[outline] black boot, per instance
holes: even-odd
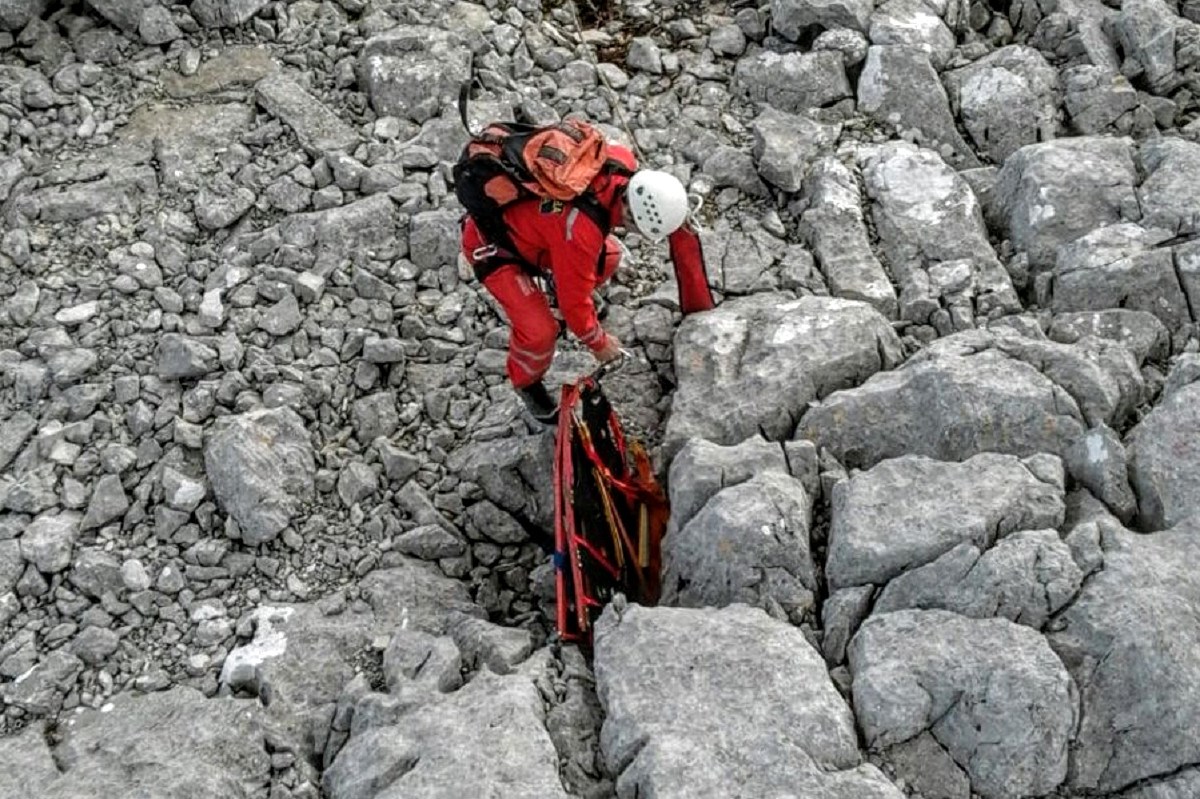
[[[558,409],[557,404],[551,397],[544,384],[540,381],[517,391],[532,417],[538,422],[544,425],[553,426],[557,424],[558,418]]]

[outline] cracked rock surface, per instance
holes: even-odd
[[[1199,794],[1200,589],[1192,575],[1200,529],[1200,8],[1194,1],[668,0],[242,0],[0,0],[0,796],[278,799],[768,797],[775,799],[1195,799]],[[628,255],[606,292],[606,326],[634,356],[602,378],[628,434],[644,440],[672,505],[659,607],[608,602],[592,649],[555,639],[553,437],[527,418],[504,373],[509,334],[494,301],[458,259],[460,214],[451,167],[468,139],[455,100],[469,78],[471,128],[499,118],[546,123],[579,113],[688,187],[719,307],[683,318],[667,248],[622,229]],[[595,369],[589,352],[565,335],[546,380],[551,391]]]

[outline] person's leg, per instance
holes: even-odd
[[[551,312],[545,296],[520,266],[512,264],[500,268],[486,278],[484,285],[501,306],[509,321],[510,337],[506,372],[511,382],[538,421],[552,422],[557,406],[541,381],[552,362],[560,329],[559,324]]]

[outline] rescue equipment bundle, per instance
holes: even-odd
[[[667,500],[652,471],[648,455],[640,442],[625,437],[621,424],[597,381],[601,371],[562,388],[554,463],[556,596],[557,602],[556,627],[561,640],[590,644],[594,620],[615,594],[622,593],[632,603],[655,605],[660,591],[661,558],[660,545],[670,515]]]

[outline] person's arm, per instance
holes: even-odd
[[[615,340],[604,331],[597,318],[592,296],[597,280],[597,268],[604,250],[605,236],[597,225],[585,213],[573,208],[563,214],[562,234],[550,249],[550,257],[559,307],[569,330],[598,357],[612,347]]]

